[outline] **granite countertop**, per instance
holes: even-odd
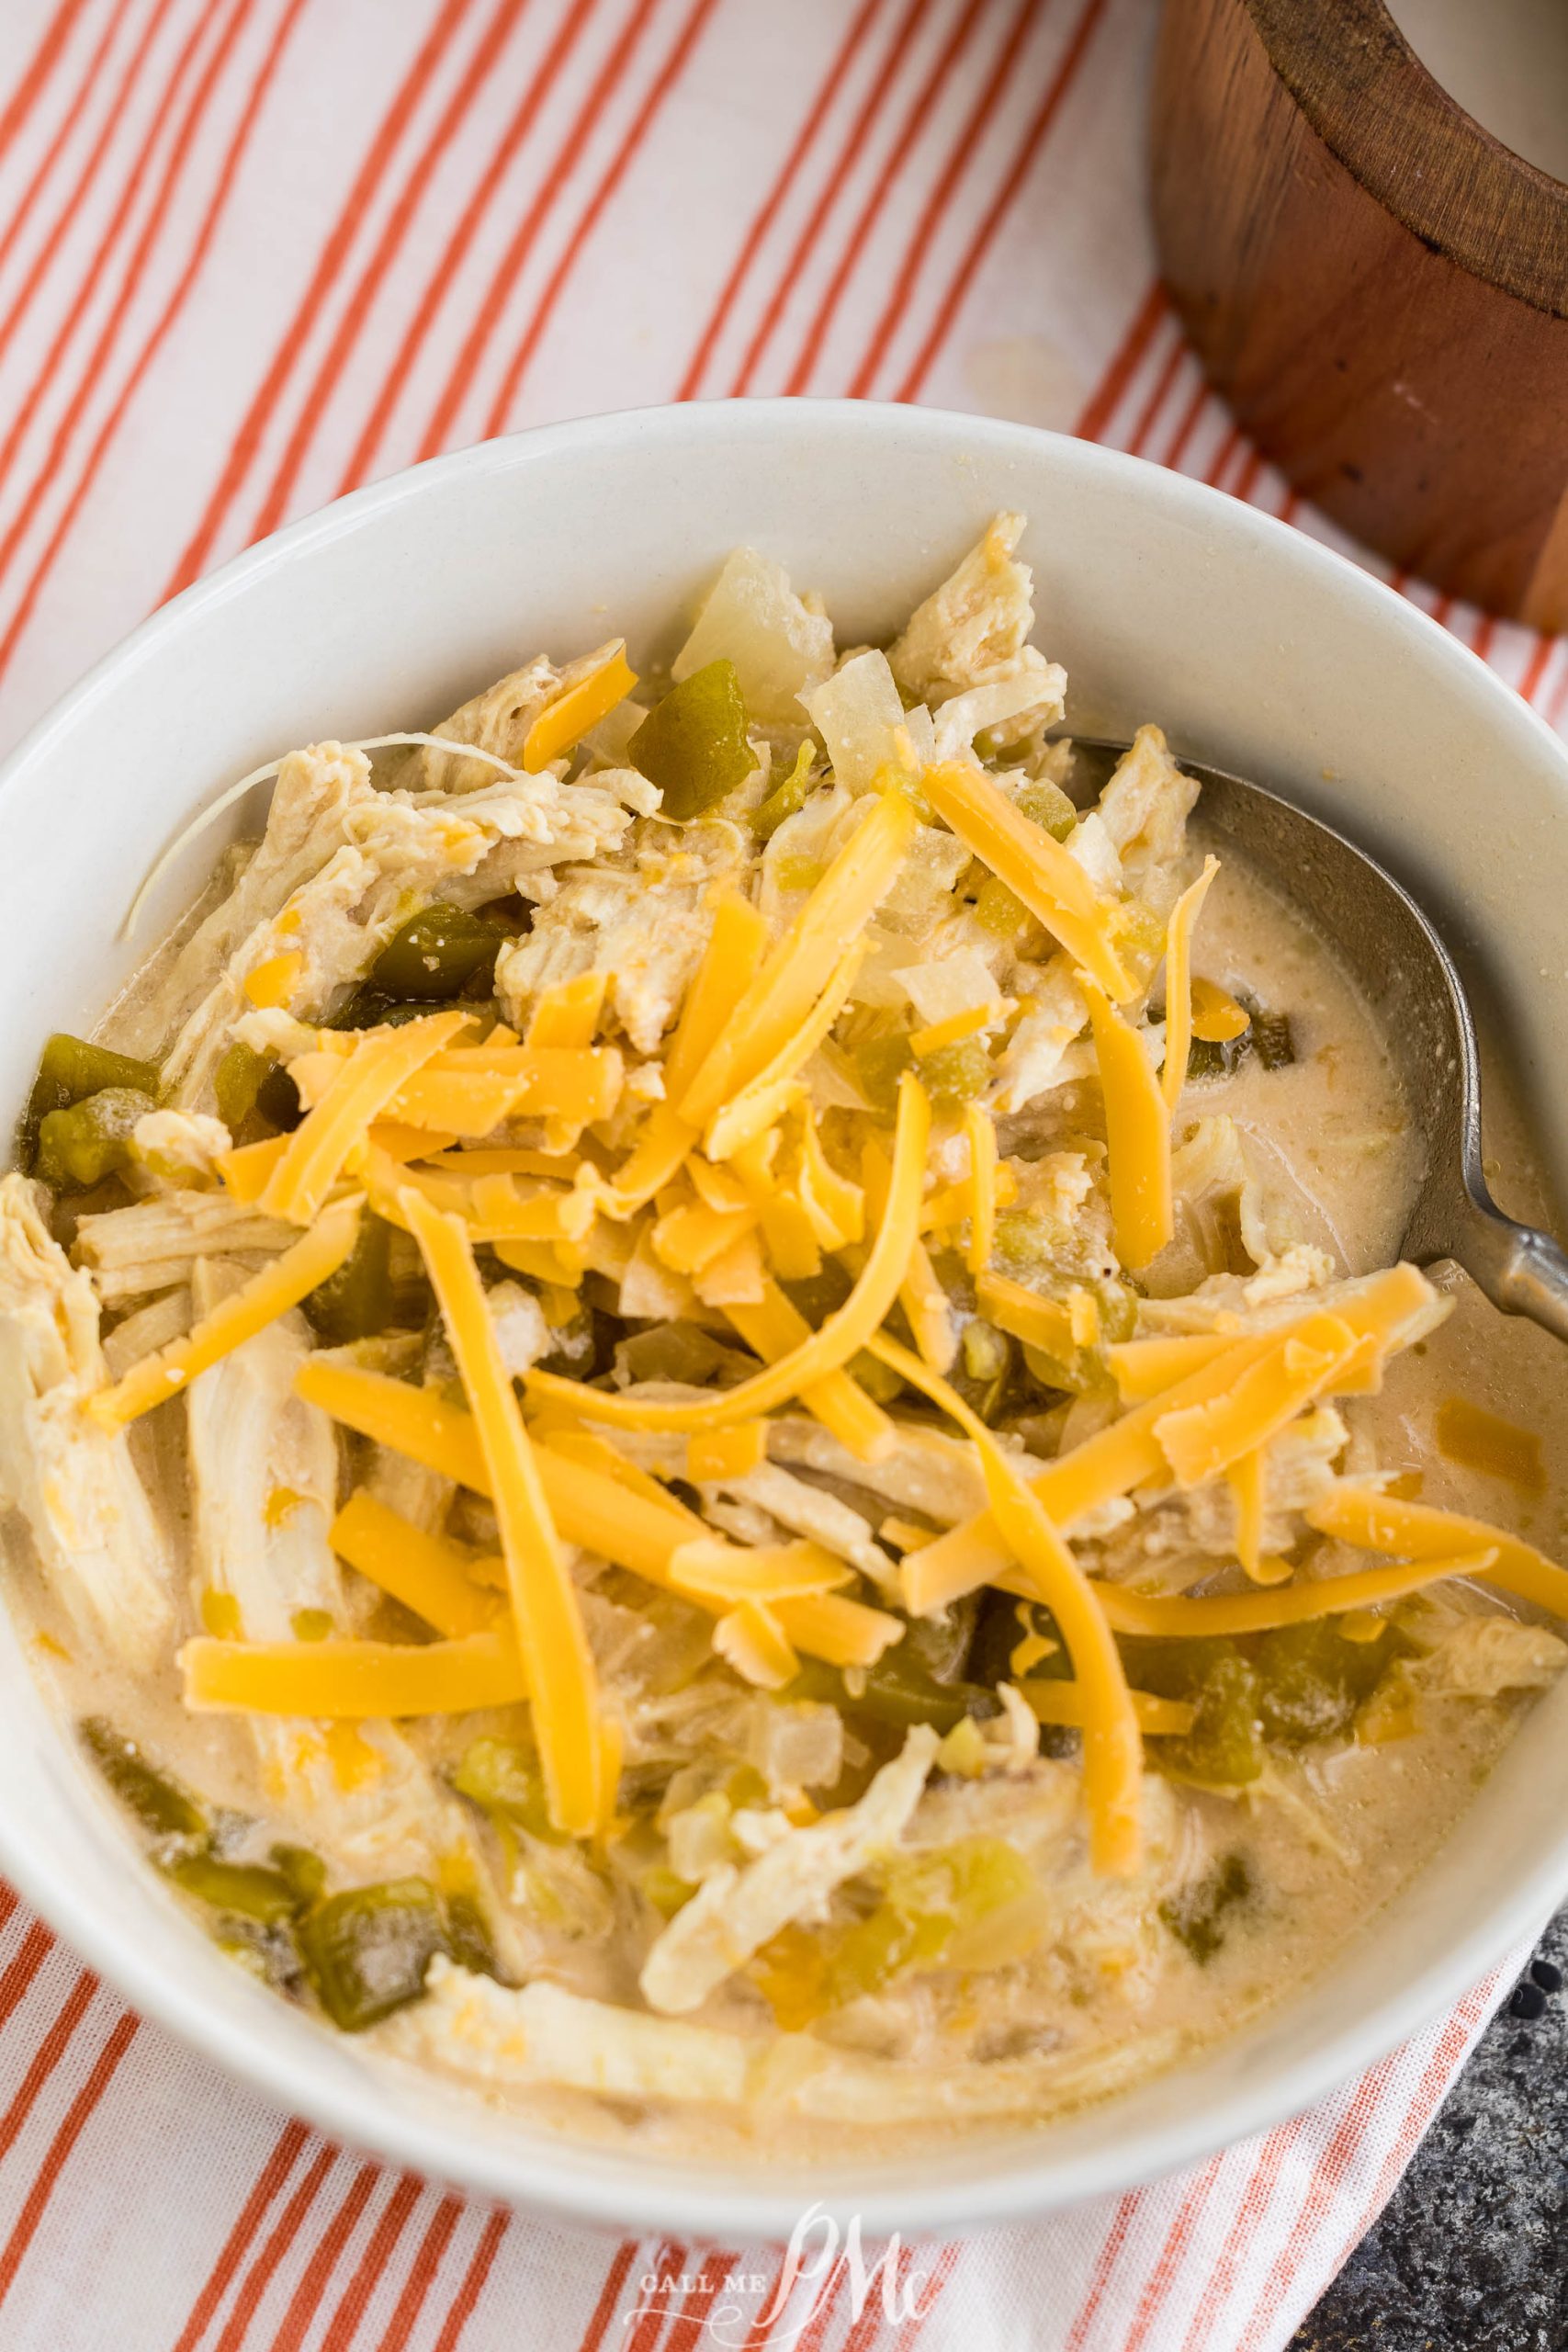
[[[1568,2345],[1568,1990],[1550,1991],[1540,2017],[1517,2014],[1536,2006],[1534,1986],[1505,2002],[1470,2060],[1389,2206],[1294,2338],[1290,2352],[1564,2352]],[[1568,1909],[1549,1928],[1536,1957],[1568,1978]]]

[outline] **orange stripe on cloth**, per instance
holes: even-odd
[[[664,2327],[669,2310],[663,2285],[657,2285],[648,2292],[647,2300],[633,2307],[635,2322],[625,2337],[618,2352],[651,2352]],[[666,2241],[660,2245],[648,2268],[655,2279],[660,2282],[682,2273],[688,2255],[688,2248],[678,2242]]]
[[[843,135],[837,156],[788,257],[730,386],[730,398],[749,392],[775,330],[813,254],[854,166],[863,158],[891,89],[931,6],[931,0],[909,0],[872,75],[865,96]]]
[[[307,0],[289,0],[249,87],[245,104],[196,240],[175,289],[151,331],[95,442],[80,477],[17,606],[9,627],[0,643],[0,676],[4,673],[61,549],[86,500],[96,473],[152,363],[179,317],[206,257],[283,52],[303,12]],[[218,52],[193,103],[193,116],[214,80],[226,50]],[[12,542],[0,548],[0,570],[8,556]],[[237,13],[225,41],[242,20]]]
[[[133,159],[130,163],[110,218],[85,258],[85,266],[39,370],[13,413],[9,428],[0,447],[0,478],[6,474],[39,406],[51,388],[64,380],[66,355],[131,214],[137,194],[155,152],[162,129],[175,107],[209,25],[206,16],[197,17],[152,107],[150,123]],[[80,173],[52,233],[55,248],[78,217],[93,186],[100,164],[110,152],[119,125],[112,115]],[[29,277],[0,322],[0,352],[4,351],[36,288]],[[118,93],[122,103],[129,102],[153,30],[152,27]]]
[[[267,2352],[299,2352],[307,2334],[312,2330],[334,2269],[379,2180],[385,2177],[378,2164],[367,2162],[359,2166],[342,2199],[321,2229]]]
[[[8,2154],[28,2120],[42,2091],[65,2055],[88,2009],[99,1982],[90,1970],[82,1969],[39,2043],[17,2088],[0,2120],[0,2159]]]
[[[127,18],[133,0],[116,0],[113,11],[83,70],[51,138],[22,193],[11,208],[0,233],[0,269],[32,216],[34,209],[79,124],[91,97],[102,84],[109,52]],[[23,286],[25,294],[42,277],[63,233],[63,213],[43,237]],[[144,53],[171,2],[163,0],[142,29],[132,64]],[[105,145],[118,125],[120,109],[112,100],[107,108],[98,145]]]
[[[1107,0],[1089,0],[1002,183],[974,235],[938,306],[933,322],[894,397],[903,402],[916,400],[995,236],[1034,164],[1047,143],[1060,108],[1071,88],[1106,9]]]
[[[499,2210],[491,2212],[434,2346],[433,2352],[455,2352],[461,2335],[482,2293],[502,2238],[506,2233],[512,2216],[506,2211]]]
[[[420,2315],[463,2210],[461,2200],[450,2194],[442,2199],[422,2239],[392,2314],[375,2352],[404,2352]]]
[[[1081,412],[1073,429],[1076,435],[1094,442],[1100,439],[1150,347],[1156,332],[1169,312],[1169,300],[1161,279],[1155,279],[1134,315],[1098,386]]]
[[[953,203],[964,175],[986,157],[985,130],[1012,81],[1024,43],[1039,24],[1042,12],[1033,0],[1021,0],[986,78],[952,141],[907,243],[890,291],[849,388],[850,397],[866,398],[891,340],[908,311],[922,268],[940,228],[952,217]],[[956,31],[961,42],[968,30],[973,10],[961,19]],[[798,380],[788,387],[793,392],[805,388]]]
[[[64,0],[40,36],[39,43],[0,119],[0,158],[5,155],[42,95],[66,47],[77,19],[85,6],[85,0]]]
[[[278,526],[288,510],[299,477],[349,362],[372,318],[374,306],[445,158],[468,125],[506,45],[528,5],[528,0],[501,0],[431,131],[407,169],[369,254],[344,303],[336,333],[321,355],[272,478],[251,525],[250,538],[265,537]],[[382,378],[372,417],[395,397],[403,378],[390,370]],[[549,85],[547,74],[539,75],[528,103],[541,105]],[[360,477],[357,447],[343,488],[354,486]],[[567,48],[575,39],[579,27],[571,11],[563,30]]]
[[[309,2137],[306,2125],[293,2119],[282,2128],[192,2306],[185,2324],[171,2352],[194,2352],[230,2287],[265,2216]]]
[[[486,438],[503,432],[526,371],[551,321],[558,301],[611,198],[624,178],[664,103],[681,77],[701,35],[716,6],[718,0],[696,0],[653,83],[578,220],[536,307],[532,320],[511,357],[483,428]]]
[[[639,2240],[624,2240],[610,2265],[580,2342],[578,2352],[598,2352],[612,2318],[615,2315],[626,2282],[639,2250]]]
[[[0,1977],[0,2029],[5,2025],[29,1988],[44,1961],[54,1947],[55,1938],[41,1921],[33,1920],[29,1924],[19,1949]]]
[[[1344,2118],[1314,2168],[1302,2209],[1285,2242],[1279,2249],[1260,2289],[1252,2291],[1248,2324],[1236,2352],[1256,2352],[1306,2253],[1310,2238],[1322,2224],[1361,2143],[1370,2114],[1377,2109],[1397,2066],[1398,2053],[1365,2077],[1355,2091]],[[1406,2108],[1394,2145],[1412,2150],[1454,2069],[1484,2006],[1484,1992],[1477,1987],[1448,2020]],[[1296,2127],[1298,2135],[1307,2128],[1304,2119]]]
[[[564,12],[552,43],[491,152],[425,282],[400,343],[383,371],[381,387],[339,482],[340,494],[358,484],[370,471],[404,386],[474,241],[486,223],[510,165],[521,152],[541,111],[547,108],[578,41],[590,28],[600,0],[585,0]],[[469,327],[451,381],[457,385],[456,400],[483,355],[497,303],[506,291],[502,265],[492,276]],[[558,152],[554,164],[544,169],[535,197],[520,220],[509,248],[520,268],[531,243],[559,193],[562,156]],[[445,115],[440,129],[445,140],[448,126]]]
[[[330,2144],[316,2142],[312,2160],[242,2281],[214,2352],[240,2352],[258,2306],[295,2241],[339,2153]]]
[[[714,352],[767,234],[793,186],[833,100],[853,69],[856,59],[883,0],[863,0],[817,88],[816,96],[760,209],[756,211],[674,395],[678,401],[696,397]]]
[[[987,0],[966,0],[894,130],[883,165],[875,175],[813,316],[783,390],[787,396],[799,396],[807,390],[849,282],[897,184],[916,158],[917,144],[942,95],[964,60],[976,25],[986,11]],[[1035,7],[1035,0],[1021,0],[1020,17],[1005,47],[1010,50]]]
[[[139,2029],[140,2020],[129,2011],[120,2012],[85,2080],[70,2105],[30,2185],[18,2215],[0,2256],[0,2306],[4,2305],[71,2155]]]
[[[425,2185],[419,2177],[406,2172],[398,2178],[366,2244],[365,2248],[321,2338],[318,2352],[349,2352],[373,2292],[387,2272]]]
[[[349,191],[321,246],[312,273],[231,443],[220,475],[162,594],[164,602],[198,576],[257,454],[269,424],[324,304],[343,269],[353,241],[368,209],[385,186],[396,151],[423,89],[439,69],[456,33],[475,0],[446,0],[377,126]],[[352,302],[348,324],[355,325]]]

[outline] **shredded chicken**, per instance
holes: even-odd
[[[155,1667],[173,1628],[172,1569],[166,1543],[131,1459],[127,1435],[102,1430],[82,1411],[83,1399],[105,1381],[97,1301],[90,1276],[72,1267],[44,1225],[32,1185],[14,1172],[0,1179],[0,1498],[26,1520],[46,1579],[85,1637],[139,1676]]]
[[[835,1889],[897,1840],[918,1804],[939,1743],[929,1725],[910,1729],[899,1758],[882,1769],[858,1804],[807,1827],[787,1832],[743,1871],[728,1864],[714,1871],[660,1936],[645,1962],[639,1982],[649,2006],[667,2015],[696,2009],[719,1984],[788,1922],[812,1914]]]

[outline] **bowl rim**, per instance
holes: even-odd
[[[926,445],[934,460],[962,445],[1050,458],[1065,469],[1121,478],[1180,517],[1214,525],[1337,585],[1382,625],[1393,624],[1464,671],[1513,728],[1526,720],[1568,788],[1568,747],[1487,663],[1422,609],[1350,559],[1273,515],[1161,465],[1066,435],[955,411],[855,401],[774,399],[669,404],[548,424],[429,459],[355,492],[275,533],[187,587],[102,656],[0,762],[0,804],[56,737],[189,625],[265,578],[357,531],[364,523],[462,478],[576,458],[597,447],[727,434],[767,459],[784,439],[816,428]],[[459,2120],[426,2120],[393,2104],[372,2115],[358,2091],[227,2015],[119,1932],[111,1910],[85,1896],[20,1817],[0,1808],[0,1867],[20,1894],[135,2010],[258,2094],[338,2141],[466,2190],[560,2220],[630,2233],[671,2230],[734,2241],[784,2240],[801,2215],[763,2171],[731,2174],[721,2189],[626,2151],[593,2145],[592,2169],[551,2171],[547,2133],[527,2144],[465,2137]],[[1507,1895],[1416,1973],[1367,2005],[1317,2051],[1272,2065],[1168,2122],[1139,2126],[1137,2139],[1054,2160],[1045,2130],[1036,2144],[1009,2140],[1005,2161],[968,2177],[879,2187],[874,2175],[852,2205],[866,2233],[952,2236],[1028,2220],[1144,2184],[1285,2121],[1339,2088],[1460,2001],[1568,1895],[1568,1838],[1539,1855]],[[824,2201],[837,2212],[850,2210],[840,2193]]]

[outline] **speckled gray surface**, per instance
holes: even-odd
[[[1485,2033],[1385,2211],[1294,2339],[1290,2352],[1568,2352],[1568,1992],[1556,1992],[1533,2022],[1511,2014],[1507,2000]],[[1567,1909],[1551,1928],[1537,1954],[1568,1974]]]

